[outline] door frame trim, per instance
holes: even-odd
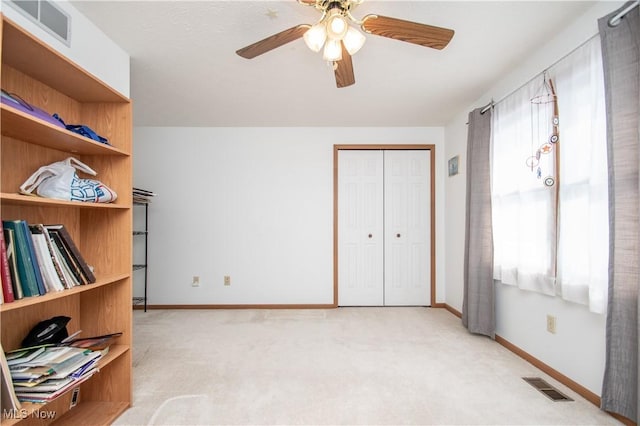
[[[333,161],[333,250],[333,303],[334,307],[338,307],[338,211],[338,152],[342,150],[376,150],[380,151],[389,150],[425,150],[430,151],[430,222],[431,239],[430,246],[431,280],[430,284],[431,290],[431,307],[437,307],[436,298],[436,273],[435,244],[436,240],[435,217],[436,212],[435,205],[435,150],[436,148],[434,144],[396,144],[392,145],[384,144],[334,144]]]

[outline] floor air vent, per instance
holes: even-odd
[[[541,378],[537,377],[523,377],[523,379],[531,385],[549,398],[554,401],[573,401],[573,399],[564,394]]]

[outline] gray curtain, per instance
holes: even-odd
[[[483,334],[495,339],[495,322],[493,268],[493,253],[490,176],[490,166],[491,108],[484,113],[478,108],[469,114],[466,173],[467,178],[466,195],[465,254],[464,265],[464,294],[462,316],[463,325],[472,333]]]
[[[639,166],[640,156],[639,142],[640,132],[640,24],[638,7],[634,7],[615,28],[609,25],[609,20],[617,11],[598,20],[602,44],[607,115],[607,138],[609,169],[609,198],[610,232],[609,263],[609,296],[606,329],[606,361],[601,402],[602,409],[623,415],[637,423],[640,410],[638,371],[639,351],[639,301],[638,296],[640,252],[640,228],[639,224],[640,194]]]

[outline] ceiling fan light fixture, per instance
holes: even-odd
[[[342,49],[340,40],[335,40],[331,39],[326,42],[324,49],[323,59],[330,62],[340,61],[342,58]]]
[[[326,40],[327,36],[324,23],[321,22],[312,26],[303,36],[304,40],[306,44],[311,50],[318,53],[323,46]]]
[[[353,27],[349,27],[343,41],[346,49],[350,55],[354,55],[364,45],[366,38],[363,34]]]
[[[348,30],[349,26],[345,18],[338,12],[333,14],[328,17],[326,24],[326,29],[328,38],[334,40],[342,40],[345,36]]]

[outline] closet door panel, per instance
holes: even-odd
[[[425,306],[431,304],[430,293],[430,152],[425,150],[403,151],[388,150],[384,154],[384,217],[385,238],[384,259],[384,304],[390,306]]]
[[[383,157],[381,151],[345,151],[338,152],[338,280],[338,302],[340,306],[383,306],[383,268],[384,264],[383,255]]]

